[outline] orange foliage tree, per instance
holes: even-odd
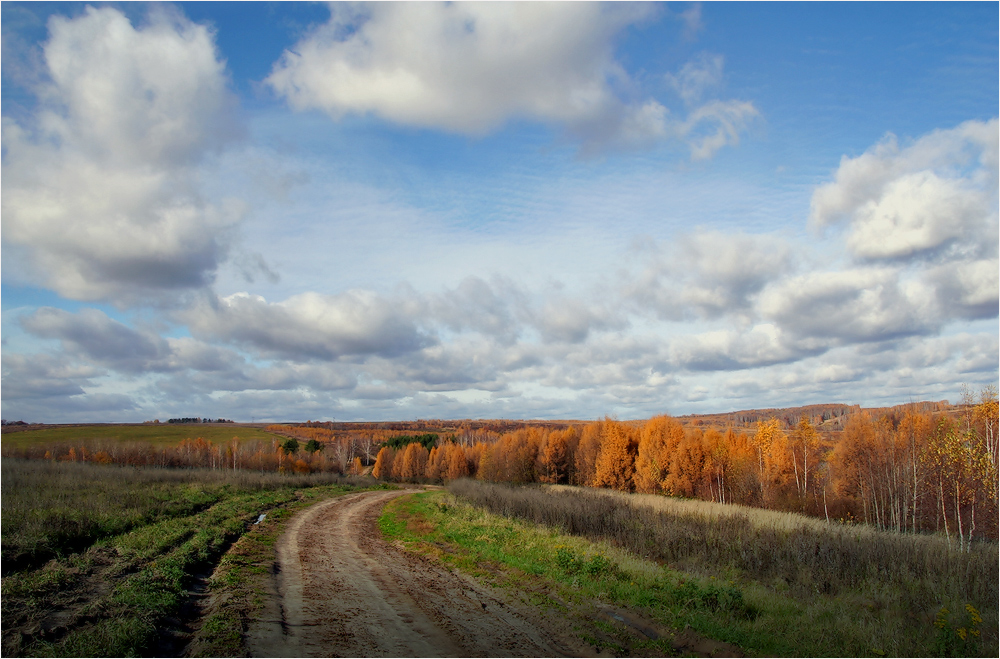
[[[598,487],[606,487],[628,492],[634,490],[635,459],[637,450],[638,438],[634,428],[606,417],[602,425],[601,442],[595,465],[594,484]]]
[[[596,465],[601,445],[603,425],[600,421],[587,424],[582,430],[574,457],[575,475],[574,485],[595,486]]]
[[[450,445],[451,447],[448,458],[446,476],[447,480],[453,480],[467,477],[470,473],[468,461],[464,447],[456,445]]]
[[[372,474],[374,478],[381,480],[389,480],[393,478],[393,471],[392,471],[395,455],[395,451],[389,447],[382,447],[377,455]]]
[[[395,469],[397,478],[402,481],[410,482],[419,480],[425,476],[429,454],[426,448],[420,444],[415,442],[407,445],[401,456],[401,464],[398,469]]]
[[[545,483],[562,484],[568,483],[570,478],[570,461],[571,441],[575,435],[575,431],[571,428],[566,430],[557,430],[548,434],[539,449],[537,465],[538,480]]]
[[[659,493],[663,491],[663,486],[670,464],[671,456],[684,437],[684,428],[678,421],[666,416],[658,416],[647,421],[640,430],[635,467],[634,482],[637,491],[647,493]]]

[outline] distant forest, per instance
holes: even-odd
[[[449,422],[441,420],[368,424],[321,422],[269,425],[266,430],[276,436],[270,441],[231,441],[215,443],[196,437],[169,448],[134,441],[84,446],[37,447],[16,452],[23,457],[145,465],[293,472],[334,472],[368,474],[380,480],[442,483],[463,477],[495,482],[571,484],[800,512],[846,524],[863,523],[897,531],[940,532],[964,546],[974,538],[998,539],[998,408],[996,387],[986,387],[976,396],[967,393],[963,404],[923,403],[871,410],[853,406],[818,406],[691,417],[658,416],[645,421],[523,421],[495,420]],[[288,438],[306,441],[306,448]]]

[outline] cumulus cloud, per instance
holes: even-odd
[[[375,3],[361,6],[332,6],[330,20],[285,53],[267,81],[297,109],[318,108],[335,115],[371,112],[394,122],[467,134],[483,134],[518,116],[563,122],[590,118],[620,105],[609,85],[609,79],[626,76],[612,56],[612,38],[618,30],[648,14],[647,7],[556,3]]]
[[[1000,270],[996,259],[990,260],[982,259],[968,262],[949,263],[931,269],[926,273],[925,280],[935,291],[939,307],[948,318],[979,319],[995,317],[1000,309]]]
[[[89,385],[92,378],[104,375],[103,371],[92,366],[86,366],[67,364],[65,360],[52,355],[42,354],[27,355],[4,351],[2,359],[3,400],[17,400],[27,398],[42,398],[72,396],[84,394],[83,386]]]
[[[681,20],[685,26],[685,37],[693,40],[696,36],[704,27],[702,16],[701,2],[696,2],[684,11],[677,14],[677,18]]]
[[[175,338],[163,338],[155,331],[134,329],[96,309],[83,309],[75,313],[49,307],[43,307],[21,318],[21,325],[34,336],[60,341],[63,355],[70,361],[108,369],[132,376],[150,373],[167,373],[188,371],[232,373],[242,367],[245,360],[232,351],[187,337]]]
[[[496,130],[511,120],[524,119],[561,126],[584,143],[584,150],[645,147],[658,140],[676,138],[692,143],[695,158],[708,157],[724,144],[735,143],[746,122],[757,113],[750,103],[721,103],[697,108],[686,118],[674,118],[658,100],[638,97],[632,80],[614,56],[614,38],[622,29],[652,14],[650,6],[619,3],[375,3],[331,7],[331,19],[284,53],[266,82],[298,110],[319,109],[337,118],[347,114],[371,114],[395,123],[477,136]],[[704,84],[694,66],[683,71],[683,95]],[[712,126],[711,135],[700,134]]]
[[[739,144],[740,135],[752,120],[760,115],[752,103],[744,101],[713,101],[693,109],[686,118],[677,124],[674,130],[679,137],[689,145],[693,161],[711,158],[718,150],[726,146]]]
[[[739,144],[740,136],[760,114],[752,103],[747,101],[714,99],[710,95],[723,84],[724,57],[717,55],[703,53],[682,66],[676,74],[666,74],[665,81],[677,92],[687,109],[687,116],[670,122],[673,136],[690,146],[692,160],[702,160],[710,158],[724,146]]]
[[[853,340],[877,340],[881,337],[934,333],[951,321],[995,317],[1000,307],[1000,262],[998,258],[1000,223],[998,192],[998,121],[968,121],[952,129],[933,131],[902,148],[891,134],[860,156],[843,158],[831,182],[817,188],[812,198],[810,220],[817,228],[840,224],[847,226],[846,243],[851,258],[861,266],[838,273],[817,274],[795,281],[794,290],[776,289],[769,297],[764,312],[804,330],[809,323],[793,318],[808,318],[810,308],[830,319],[828,332]],[[825,333],[818,323],[808,330],[816,335]]]
[[[994,119],[986,122],[969,121],[953,129],[935,131],[902,148],[892,134],[860,156],[843,158],[832,182],[819,186],[811,201],[810,220],[817,228],[839,223],[848,224],[847,245],[853,257],[865,261],[922,258],[947,259],[996,259],[998,238],[998,121]]]
[[[224,64],[217,56],[211,31],[166,10],[150,12],[149,24],[136,29],[118,9],[87,7],[79,18],[51,17],[44,50],[45,80],[35,91],[40,104],[31,121],[4,120],[3,131],[3,241],[27,252],[34,279],[66,297],[85,300],[108,299],[123,303],[173,290],[202,286],[209,282],[226,252],[228,230],[242,216],[239,202],[211,203],[199,193],[197,165],[235,138],[234,100],[227,90]]]
[[[933,292],[916,282],[900,282],[897,273],[890,269],[867,268],[830,272],[815,272],[790,278],[769,288],[761,295],[759,309],[761,314],[795,335],[814,339],[853,342],[879,341],[938,331],[942,325],[942,319],[936,307]]]
[[[526,294],[507,279],[496,276],[491,283],[479,277],[470,276],[462,280],[458,286],[428,300],[428,312],[444,326],[455,332],[471,330],[493,337],[505,345],[513,344],[520,335],[523,328],[520,319],[526,315],[529,304]]]
[[[731,371],[792,362],[820,351],[796,346],[795,341],[786,336],[779,327],[767,323],[754,326],[747,331],[717,330],[682,337],[675,341],[670,349],[671,361],[675,366],[691,371]]]
[[[537,313],[535,323],[545,341],[557,341],[571,343],[581,343],[589,337],[592,331],[624,328],[628,321],[616,316],[611,310],[577,299],[551,299]]]
[[[392,300],[381,297],[369,291],[357,290],[331,296],[311,292],[295,295],[282,302],[272,303],[259,296],[241,293],[221,298],[211,298],[179,314],[195,336],[235,343],[267,356],[299,360],[334,360],[344,357],[371,355],[396,356],[416,350],[433,342],[433,338],[420,331],[415,321],[419,308],[404,299]]]
[[[163,361],[168,355],[170,350],[166,340],[154,334],[142,333],[132,329],[95,309],[84,309],[77,313],[73,313],[49,307],[44,307],[22,318],[22,326],[31,333],[43,338],[60,340],[71,352],[84,355],[94,361],[124,372],[135,373],[142,372]]]
[[[752,310],[757,296],[764,287],[789,272],[792,265],[792,250],[788,243],[774,236],[746,234],[725,234],[713,231],[701,231],[680,236],[666,249],[655,248],[649,253],[646,265],[635,278],[625,283],[623,289],[624,296],[645,309],[652,309],[661,319],[678,320],[694,317],[713,319],[728,315],[749,314]]]

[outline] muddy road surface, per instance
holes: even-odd
[[[299,513],[279,540],[271,593],[257,627],[250,630],[248,645],[252,656],[388,656],[401,657],[492,656],[580,656],[589,650],[574,639],[567,623],[539,618],[538,613],[521,609],[507,598],[428,558],[406,552],[383,541],[376,522],[384,504],[407,491],[375,491],[350,495],[317,504]]]

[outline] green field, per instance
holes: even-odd
[[[2,464],[2,647],[4,656],[180,656],[194,639],[184,620],[199,615],[190,610],[190,589],[207,576],[233,542],[255,531],[261,514],[280,518],[283,510],[339,495],[371,482],[324,474],[297,475],[198,469],[135,468],[83,463],[19,460],[5,457]],[[221,648],[213,646],[207,654],[218,654]],[[240,619],[228,620],[239,628]]]
[[[173,446],[185,439],[194,439],[199,437],[216,444],[227,442],[237,437],[242,441],[271,440],[275,435],[255,426],[232,424],[162,424],[118,424],[62,425],[15,432],[4,432],[0,438],[0,446],[4,451],[28,449],[62,445],[93,446],[110,443],[125,443],[132,442],[145,443],[155,446]]]

